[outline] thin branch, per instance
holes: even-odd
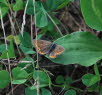
[[[4,27],[2,14],[1,10],[1,6],[0,9],[0,11],[1,23],[3,31],[4,37],[6,48],[7,54],[7,58],[9,66],[10,79],[10,80],[12,83],[12,77],[11,72],[10,61],[8,52],[8,48],[6,38],[6,33]],[[11,85],[12,91],[12,95],[13,95],[13,87],[11,83]]]

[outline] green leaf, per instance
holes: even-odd
[[[56,83],[59,84],[65,83],[64,82],[64,77],[60,75],[56,78]]]
[[[73,81],[71,77],[66,77],[65,81],[68,85],[69,84],[73,83]]]
[[[69,1],[75,1],[73,0],[63,0],[65,1],[56,8],[59,9],[60,9],[64,7],[68,4],[71,2]]]
[[[42,2],[42,3],[44,7],[47,11],[51,11],[56,10],[59,6],[65,2],[67,3],[71,0],[46,0],[46,2]],[[66,5],[65,3],[63,7]],[[62,7],[62,6],[61,5],[61,7]]]
[[[64,47],[65,49],[64,53],[63,53],[56,58],[54,59],[48,58],[51,60],[56,63],[69,64],[75,64],[75,63],[85,66],[90,66],[94,64],[99,60],[102,59],[102,43],[100,39],[99,41],[99,38],[89,32],[75,32],[71,34],[69,34],[60,38],[55,41],[55,43]]]
[[[2,16],[3,17],[7,14],[9,10],[8,9],[10,8],[6,7],[1,7]],[[1,13],[0,15],[0,20],[1,18]],[[1,3],[0,5],[1,6]]]
[[[26,32],[23,32],[23,38],[20,34],[20,40],[21,42],[20,47],[22,51],[26,54],[34,54],[35,52],[34,53],[33,49],[32,45],[33,46],[32,44],[30,35]]]
[[[27,9],[26,13],[30,15],[34,15],[34,9],[33,0],[29,0],[28,3]],[[40,1],[36,1],[35,3],[35,7],[36,11],[35,9],[36,13],[39,11],[40,11],[41,7],[41,5]]]
[[[19,79],[18,80],[14,80],[13,79],[12,84],[21,84],[25,83],[27,79]]]
[[[24,4],[22,0],[16,0],[16,2],[13,7],[14,12],[15,11],[18,11],[24,8]]]
[[[41,95],[52,95],[50,91],[44,88],[42,88],[41,91],[42,91]]]
[[[17,45],[21,44],[20,43],[20,39],[19,36],[9,35],[9,37],[8,35],[6,39],[9,41],[13,40],[16,44]]]
[[[35,90],[31,90],[28,86],[25,90],[25,95],[37,95],[37,91]]]
[[[20,63],[18,64],[18,67],[25,68],[26,71],[27,71],[27,73],[32,73],[34,71],[34,67],[32,63],[34,63],[34,60],[31,57],[27,56],[24,59],[22,59],[23,61],[32,61],[31,63],[29,62],[28,63]],[[26,68],[25,67],[26,67]]]
[[[28,48],[21,45],[20,46],[21,50],[26,54],[34,54],[35,52],[35,50],[34,52],[32,48]]]
[[[99,80],[100,82],[100,78],[98,76],[91,74],[85,74],[82,78],[82,80],[83,84],[87,86],[91,86],[98,82]]]
[[[67,93],[66,91],[64,95],[76,95],[76,91],[74,90],[68,90]]]
[[[23,46],[28,48],[32,48],[31,38],[29,34],[30,33],[24,32],[23,33],[23,38],[21,34],[20,36],[21,45],[23,45]]]
[[[35,90],[33,90],[27,87],[25,90],[25,95],[38,95],[37,90],[33,89]],[[42,88],[41,91],[42,92],[38,94],[40,95],[52,95],[50,91],[44,88]]]
[[[92,28],[100,31],[102,30],[102,7],[101,3],[102,5],[102,0],[81,0],[80,5],[81,3],[81,8],[83,16],[85,20],[85,21],[87,24],[88,25]],[[87,9],[86,7],[87,5]]]
[[[44,9],[42,7],[36,14],[36,25],[41,28],[42,27],[44,27],[48,25],[48,22],[46,13]]]
[[[8,86],[10,82],[10,76],[8,72],[4,70],[3,70],[1,71],[0,72],[0,88],[4,88]]]
[[[102,95],[102,87],[101,85],[100,91],[100,95]]]
[[[45,72],[41,71],[34,71],[33,77],[36,81],[37,78],[41,85],[42,84],[49,84],[49,80],[50,81],[48,76]]]
[[[10,58],[15,58],[15,55],[13,43],[14,42],[10,41],[10,47],[8,49],[8,53],[7,55],[7,50],[3,51],[2,56],[1,54],[1,58],[5,59],[9,57]]]
[[[26,82],[28,75],[28,73],[26,71],[19,67],[17,67],[12,70],[13,79],[12,83],[15,84],[21,84],[25,82]]]
[[[0,53],[1,53],[6,50],[6,45],[5,44],[1,44],[0,47]]]
[[[100,75],[97,64],[95,64],[94,67],[95,75],[96,73],[97,77],[99,77],[101,80]]]
[[[19,36],[14,36],[14,42],[17,44],[15,45],[19,45],[20,44],[20,40]]]
[[[48,25],[42,28],[42,31],[43,35],[47,35],[48,37],[52,37],[54,41],[55,40],[58,39],[60,36],[61,38],[61,36],[58,31],[55,30],[54,24],[50,21],[49,21]],[[57,20],[54,18],[53,19],[56,24],[59,24]]]
[[[98,91],[99,91],[100,87],[98,83],[95,84],[87,88],[89,89],[86,89],[90,92],[94,92],[95,90],[95,92]]]
[[[7,41],[15,40],[14,39],[14,35],[9,35],[8,37],[7,35],[7,39],[6,37]]]
[[[5,0],[0,0],[1,3],[7,5],[8,5],[7,1]]]

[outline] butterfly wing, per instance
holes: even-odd
[[[49,55],[50,58],[56,58],[56,57],[64,52],[64,48],[62,46],[58,45],[56,45],[56,47]]]
[[[39,54],[43,55],[48,53],[49,51],[49,47],[51,46],[51,42],[43,40],[33,40],[34,45]]]

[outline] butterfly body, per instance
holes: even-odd
[[[49,53],[53,52],[57,45],[54,43],[52,43],[49,48],[49,50],[48,54],[51,54]]]
[[[44,55],[46,54],[47,55],[51,58],[56,58],[56,57],[64,52],[64,48],[61,46],[56,44],[49,41],[43,40],[34,40],[34,42],[33,42],[36,49],[39,54]]]

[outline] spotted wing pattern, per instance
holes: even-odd
[[[33,40],[34,45],[39,54],[43,55],[48,53],[49,51],[50,45],[51,47],[51,42],[43,40]]]

